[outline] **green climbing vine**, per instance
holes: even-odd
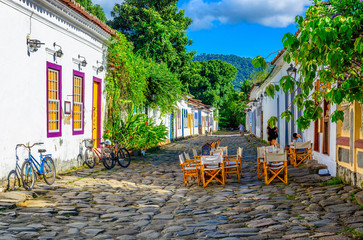
[[[150,59],[145,59],[133,52],[133,46],[127,40],[123,34],[119,33],[117,37],[113,37],[110,41],[107,58],[107,66],[108,72],[105,79],[106,85],[106,95],[107,107],[105,125],[107,132],[105,135],[113,140],[120,140],[124,141],[129,140],[135,135],[135,132],[125,130],[122,126],[129,125],[128,121],[134,119],[129,115],[134,115],[133,109],[139,109],[148,106],[154,109],[158,109],[162,113],[167,113],[174,109],[176,103],[184,95],[182,84],[175,73],[172,73],[164,63],[157,63]],[[150,140],[140,145],[148,147],[155,144],[151,137],[144,137],[151,135],[151,132],[159,130],[159,135],[166,135],[165,128],[158,126],[144,116],[141,118],[150,123],[147,128],[144,127],[141,135],[138,137]],[[134,147],[141,144],[135,142]],[[159,139],[164,139],[163,136],[159,136]]]

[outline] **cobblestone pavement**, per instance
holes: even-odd
[[[289,169],[290,181],[288,186],[276,181],[266,187],[256,176],[256,145],[262,145],[257,140],[236,136],[202,136],[180,141],[165,146],[159,151],[147,154],[145,158],[134,159],[129,168],[123,169],[117,166],[114,170],[104,170],[100,165],[93,169],[82,168],[65,174],[51,187],[37,182],[34,194],[40,196],[27,201],[16,208],[0,210],[0,239],[177,239],[324,239],[359,239],[359,235],[363,233],[363,211],[358,204],[354,203],[354,193],[359,191],[351,186],[337,185],[327,185],[317,181],[303,168]],[[221,138],[221,146],[228,145],[230,153],[234,154],[238,146],[244,147],[243,177],[240,184],[233,176],[224,187],[214,182],[205,188],[194,184],[185,188],[177,155],[185,150],[191,152],[191,148],[199,149],[202,144]]]

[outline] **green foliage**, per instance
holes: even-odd
[[[247,94],[245,92],[241,92],[231,91],[228,96],[228,100],[221,106],[219,114],[220,114],[219,124],[222,129],[224,129],[237,128],[241,123],[244,124],[246,120],[246,115],[244,111],[247,107],[246,103],[247,103],[246,99],[248,98]]]
[[[194,52],[187,52],[186,46],[191,45],[192,41],[187,37],[186,32],[187,28],[192,22],[190,18],[184,16],[184,10],[179,11],[175,0],[160,1],[148,0],[126,0],[119,4],[116,3],[111,14],[113,20],[107,22],[112,27],[118,30],[126,36],[128,40],[132,42],[134,46],[134,51],[143,57],[152,59],[158,63],[166,63],[168,67],[172,72],[177,74],[185,82],[184,73],[188,72],[190,63],[194,55]]]
[[[328,181],[327,180],[327,185],[336,185],[344,183],[343,182],[341,178],[337,177],[335,178],[333,178]]]
[[[159,110],[163,113],[167,112],[173,109],[177,100],[183,95],[181,83],[174,73],[170,72],[166,65],[157,63],[149,59],[144,59],[133,52],[132,46],[121,33],[117,38],[111,39],[111,43],[108,49],[108,54],[107,58],[108,66],[108,72],[106,78],[106,91],[107,109],[105,125],[110,134],[115,137],[114,140],[121,135],[120,125],[122,121],[122,115],[128,108],[131,105],[138,109],[147,105]]]
[[[267,121],[267,124],[272,127],[275,127],[277,123],[277,119],[278,121],[277,117],[273,116]]]
[[[286,200],[295,200],[296,196],[294,195],[287,195],[286,198]]]
[[[79,3],[88,11],[102,21],[105,22],[107,21],[105,14],[102,8],[99,4],[96,4],[94,5],[91,0],[74,0]]]
[[[148,99],[148,106],[154,109],[159,109],[163,113],[168,112],[175,107],[175,103],[182,98],[183,92],[184,91],[183,86],[181,82],[178,78],[176,74],[170,71],[165,63],[160,64],[150,61],[147,69],[149,76],[148,86],[148,90],[146,98]]]
[[[124,118],[121,118],[118,128],[114,131],[108,131],[104,137],[110,139],[119,140],[119,143],[129,149],[147,149],[155,146],[159,143],[165,140],[167,135],[167,128],[162,124],[156,125],[153,119],[148,117],[144,114],[134,114],[134,108],[132,104],[130,104]]]
[[[346,101],[351,103],[355,101],[363,102],[363,80],[362,71],[363,45],[362,41],[363,27],[363,9],[361,0],[331,0],[328,5],[326,1],[315,0],[315,5],[308,8],[304,17],[298,15],[295,19],[301,34],[297,37],[292,34],[288,33],[284,35],[283,42],[286,52],[283,59],[288,63],[293,62],[297,64],[299,68],[298,70],[302,77],[302,81],[300,82],[290,77],[283,77],[280,82],[282,87],[285,92],[293,90],[300,85],[302,92],[298,100],[294,102],[302,109],[304,109],[304,116],[298,122],[299,128],[304,129],[309,127],[310,123],[321,116],[322,108],[315,106],[321,104],[323,100],[336,104]],[[332,121],[336,122],[344,118],[342,113],[338,110],[332,114]],[[330,86],[330,89],[326,87],[324,88],[314,89],[314,82],[318,77],[321,85]],[[265,66],[260,56],[254,59],[255,67]],[[317,103],[307,101],[311,96]]]
[[[232,85],[233,84],[235,89],[237,90],[245,80],[250,78],[250,77],[253,72],[257,72],[263,70],[260,68],[254,68],[251,58],[241,57],[235,55],[213,54],[208,54],[202,53],[204,54],[196,55],[193,59],[193,61],[208,61],[214,59],[223,61],[231,64],[236,67],[237,71],[238,71],[237,74],[236,79],[232,81]]]
[[[194,69],[195,73],[193,77],[193,82],[190,83],[189,88],[190,93],[196,98],[200,100],[204,103],[215,107],[219,107],[223,105],[228,99],[228,94],[234,89],[231,83],[233,79],[235,79],[237,71],[235,67],[228,63],[218,60],[210,60],[206,62],[193,62]]]
[[[264,58],[260,56],[255,57],[252,61],[252,64],[257,68],[261,68],[265,70],[267,68],[267,64]]]

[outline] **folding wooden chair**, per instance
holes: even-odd
[[[264,174],[263,163],[265,159],[265,153],[266,149],[267,151],[272,153],[274,151],[275,147],[273,146],[265,146],[261,147],[258,147],[257,150],[257,171],[258,179],[260,179]]]
[[[242,171],[242,166],[243,152],[243,148],[239,147],[238,146],[237,153],[237,157],[239,162],[240,170],[240,175],[243,176]]]
[[[290,163],[296,167],[300,165],[304,160],[308,159],[312,159],[312,146],[311,141],[307,141],[309,142],[302,142],[304,143],[298,142],[296,142],[290,146],[290,154],[291,152],[290,159]]]
[[[283,183],[287,184],[288,181],[287,176],[287,162],[286,153],[284,153],[282,148],[282,152],[276,153],[270,153],[266,151],[265,154],[265,161],[263,162],[264,176],[265,180],[265,184],[269,185],[272,181],[272,180],[276,178],[281,180]],[[283,173],[283,177],[280,176],[280,173]]]
[[[203,187],[205,187],[214,179],[221,183],[224,187],[225,185],[225,180],[224,167],[223,160],[222,156],[218,154],[219,155],[209,156],[202,156],[201,159],[201,172],[203,183]]]
[[[217,150],[221,150],[223,152],[223,156],[228,156],[228,147],[227,146],[225,147],[218,147]]]
[[[193,157],[196,158],[200,158],[200,156],[198,156],[197,151],[197,150],[193,148],[192,151],[193,153]]]
[[[179,156],[180,164],[182,169],[184,180],[185,185],[186,187],[189,182],[189,177],[191,177],[191,179],[196,178],[197,178],[198,182],[198,185],[200,185],[200,176],[198,168],[198,165],[193,162],[189,161],[185,161],[184,158],[183,154],[180,154]]]
[[[229,176],[233,173],[237,174],[238,180],[239,183],[240,181],[240,177],[242,174],[241,167],[242,153],[242,149],[240,148],[238,148],[237,153],[236,155],[229,155],[224,157],[224,168],[225,180],[227,179],[227,175]]]

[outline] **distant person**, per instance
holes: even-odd
[[[303,142],[303,141],[300,134],[296,133],[293,133],[293,142]]]
[[[270,147],[272,145],[278,146],[278,144],[276,140],[278,136],[278,129],[275,125],[275,127],[273,127],[270,125],[268,125],[267,130],[267,136]]]
[[[293,143],[291,144],[295,145],[296,142],[303,142],[303,141],[300,134],[296,133],[293,133]],[[306,151],[303,149],[297,149],[297,152],[302,153]]]
[[[244,128],[242,122],[239,126],[240,134],[240,136],[243,136],[244,134]]]

